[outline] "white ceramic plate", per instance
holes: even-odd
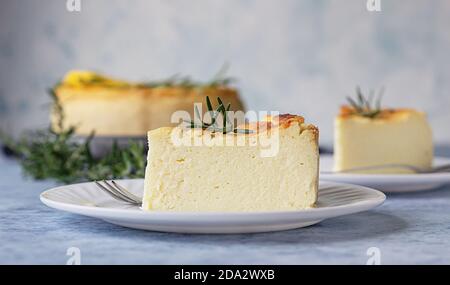
[[[450,183],[450,173],[415,174],[366,174],[332,173],[333,163],[333,155],[321,155],[320,162],[320,167],[321,171],[320,176],[320,180],[362,185],[380,190],[386,193],[407,192],[419,191],[435,189],[444,185]],[[434,166],[437,166],[450,163],[450,159],[448,158],[437,157],[434,161]]]
[[[382,204],[385,199],[385,195],[379,191],[360,186],[341,184],[326,182],[320,183],[319,198],[316,208],[298,211],[270,212],[153,212],[142,211],[139,207],[119,202],[110,197],[91,182],[58,187],[43,192],[40,196],[41,201],[48,206],[57,209],[87,216],[98,218],[114,224],[132,228],[155,231],[185,233],[243,233],[266,232],[299,228],[315,224],[325,219],[368,210]],[[117,180],[120,184],[137,195],[142,195],[143,183],[142,179],[136,180]]]

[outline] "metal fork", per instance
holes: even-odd
[[[412,172],[417,173],[435,173],[450,172],[450,164],[445,164],[440,166],[434,167],[427,169],[411,165],[405,164],[386,164],[382,165],[379,165],[360,167],[351,168],[339,171],[324,172],[327,173],[350,173],[359,171],[372,170],[379,170],[387,168],[401,168],[412,171]]]
[[[140,206],[142,203],[142,198],[139,197],[135,195],[117,183],[113,180],[109,182],[105,180],[100,181],[102,182],[94,181],[97,186],[105,192],[115,199],[119,201],[124,202],[131,204]]]

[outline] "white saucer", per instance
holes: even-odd
[[[119,202],[110,197],[97,187],[93,182],[58,187],[43,192],[40,196],[41,201],[48,206],[53,208],[87,216],[98,218],[114,224],[132,228],[155,231],[185,233],[248,233],[278,231],[299,228],[315,224],[325,219],[368,210],[382,204],[385,199],[385,195],[379,191],[360,186],[342,184],[327,182],[320,183],[319,198],[316,208],[297,211],[271,212],[153,212],[142,211],[139,207]],[[137,195],[142,195],[143,179],[136,180],[117,180],[120,184]]]
[[[437,188],[449,183],[450,183],[450,173],[413,174],[378,174],[332,173],[333,163],[333,155],[321,155],[320,162],[320,167],[321,171],[320,176],[320,180],[362,185],[380,190],[386,193],[408,192],[429,190]],[[437,166],[450,163],[450,158],[435,157],[434,166]]]

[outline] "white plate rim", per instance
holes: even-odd
[[[434,173],[412,174],[369,174],[347,173],[331,173],[334,156],[331,153],[326,155],[321,155],[320,178],[325,181],[363,185],[368,187],[375,188],[386,193],[408,193],[426,191],[436,189],[450,183],[450,173]],[[450,163],[450,158],[435,156],[433,164],[436,165],[440,165]],[[323,164],[326,164],[325,169],[324,168]]]
[[[426,177],[442,178],[445,177],[446,182],[450,176],[450,173],[445,172],[441,173],[425,173],[403,174],[375,174],[353,173],[332,173],[329,170],[322,172],[322,168],[320,171],[320,177],[322,178],[325,176],[342,176],[349,177],[357,179],[358,178],[365,178],[386,179],[384,178],[401,179],[403,182],[404,178],[421,180]],[[435,165],[438,161],[441,163],[450,163],[450,158],[437,156],[433,158]],[[325,155],[321,155],[321,159],[328,159],[333,160],[333,154],[327,154]]]
[[[80,205],[56,201],[48,197],[49,193],[60,190],[68,186],[81,186],[93,182],[87,182],[60,186],[49,189],[40,194],[40,198],[41,202],[50,207],[60,210],[77,214],[105,219],[132,219],[140,221],[158,221],[162,220],[171,221],[193,221],[193,217],[197,221],[208,220],[212,218],[220,218],[224,221],[241,220],[243,217],[249,220],[265,218],[275,219],[302,218],[308,219],[312,217],[319,219],[325,219],[350,214],[356,213],[374,208],[384,203],[386,196],[380,191],[368,187],[345,183],[339,183],[327,181],[320,181],[321,185],[337,186],[348,187],[372,193],[375,196],[370,199],[347,204],[329,207],[313,208],[295,211],[281,211],[239,212],[188,212],[156,211],[139,211],[127,209],[96,207],[85,205]],[[142,179],[125,179],[129,181]],[[116,180],[120,183],[121,180]],[[222,221],[220,219],[216,222]]]

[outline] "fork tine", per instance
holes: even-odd
[[[423,173],[427,171],[421,168],[415,166],[404,164],[386,164],[382,165],[376,165],[368,166],[356,167],[342,170],[338,171],[333,171],[329,173],[349,173],[359,171],[369,170],[373,170],[389,168],[401,168],[410,170],[414,172],[415,173]]]
[[[118,189],[109,182],[110,181],[103,180],[103,183],[106,184],[109,189],[122,197],[127,201],[131,203],[136,203],[136,201],[131,197],[130,197],[124,193],[119,189]]]
[[[135,203],[140,203],[141,201],[141,199],[134,197],[134,195],[122,187],[121,187],[113,180],[109,181],[111,182],[105,181],[105,183],[109,186],[115,190],[123,196],[130,200],[131,200]],[[111,184],[112,182],[112,186]]]
[[[106,193],[115,199],[122,202],[128,202],[128,201],[123,199],[123,198],[119,196],[114,192],[110,190],[101,184],[97,181],[94,181],[97,186]]]
[[[132,199],[136,201],[135,202],[141,203],[142,199],[132,193],[113,180],[111,180],[111,182],[116,188],[119,191],[123,194]]]
[[[129,197],[125,195],[119,191],[107,181],[105,180],[101,181],[106,185],[106,188],[118,196],[120,196],[123,200],[128,202],[131,203],[136,203],[136,201],[135,201]]]

